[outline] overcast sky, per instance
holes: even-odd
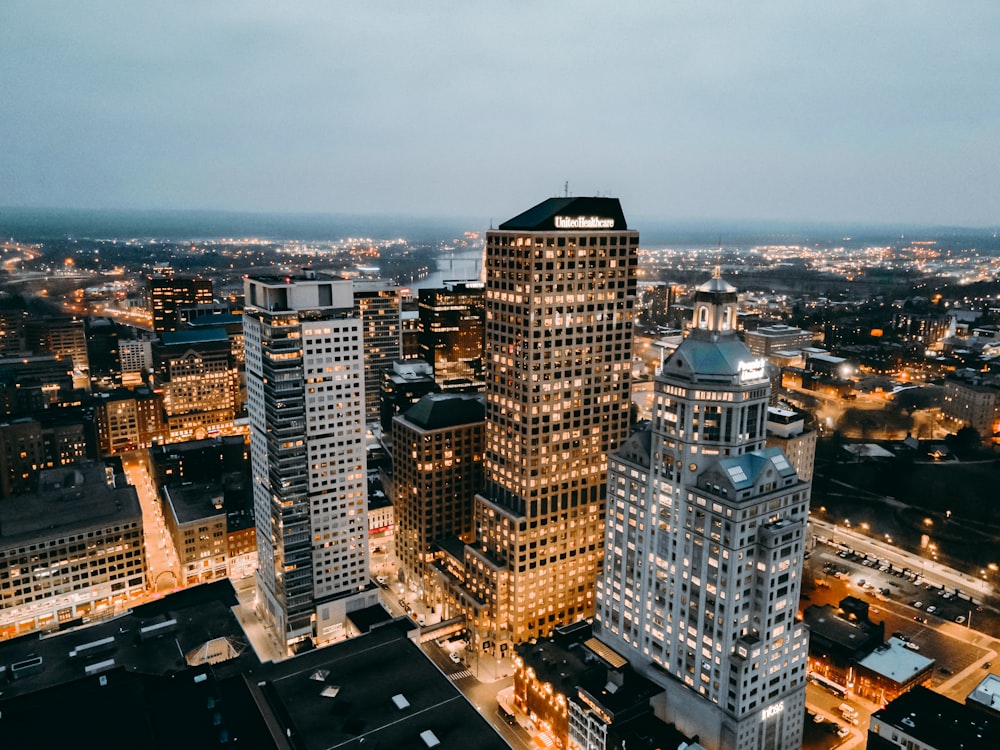
[[[949,2],[850,0],[822,3],[805,0],[608,2],[276,2],[272,0],[136,2],[4,0],[0,3],[0,206],[199,209],[509,217],[553,194],[599,194],[621,197],[627,216],[668,219],[809,220],[996,226],[1000,220],[1000,3],[996,0]]]

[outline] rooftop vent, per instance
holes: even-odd
[[[403,710],[409,707],[411,705],[407,700],[403,694],[397,694],[392,697],[392,701],[399,710]]]
[[[428,748],[433,748],[440,744],[440,740],[436,736],[431,730],[426,730],[420,733],[420,737]]]

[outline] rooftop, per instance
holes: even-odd
[[[1000,722],[971,707],[961,704],[922,686],[917,686],[901,695],[872,716],[873,723],[884,722],[899,729],[928,747],[937,748],[952,748],[964,750],[994,750],[1000,746]]]
[[[165,331],[161,335],[164,346],[185,345],[204,343],[229,343],[226,331],[216,322],[213,327],[199,327],[195,329],[189,329],[174,331]]]
[[[440,670],[420,650],[410,638],[411,626],[401,619],[364,635],[324,649],[313,650],[279,663],[268,663],[253,671],[254,692],[273,712],[272,730],[296,740],[295,746],[304,750],[324,750],[338,746],[427,749],[423,734],[431,731],[442,749],[506,750],[508,745]]]
[[[483,421],[485,417],[485,406],[482,396],[452,393],[432,393],[422,397],[415,405],[405,412],[406,420],[426,430],[440,429]]]
[[[103,463],[92,462],[42,471],[39,476],[39,492],[7,499],[0,504],[0,545],[11,546],[39,538],[52,538],[66,534],[76,529],[91,529],[121,522],[141,520],[141,509],[135,489],[129,485],[109,486],[110,471]]]
[[[501,224],[499,230],[545,231],[579,231],[611,230],[620,231],[628,229],[619,199],[613,198],[589,197],[557,197],[548,199]]]
[[[859,665],[877,674],[881,675],[901,684],[906,682],[915,676],[931,668],[935,661],[905,647],[903,641],[893,637],[888,640],[883,646],[878,647],[858,662]]]
[[[162,490],[179,524],[187,524],[218,516],[226,516],[226,511],[224,505],[224,488],[218,483],[184,483],[180,485],[164,486]]]

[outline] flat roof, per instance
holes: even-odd
[[[83,530],[106,526],[110,524],[141,521],[141,508],[135,488],[129,485],[122,485],[112,488],[107,483],[107,468],[103,462],[89,462],[43,471],[39,477],[39,492],[6,499],[0,502],[0,545],[8,547],[42,538],[49,539],[64,535],[78,529]]]
[[[216,483],[184,483],[179,485],[164,486],[162,490],[173,510],[178,523],[185,524],[207,519],[217,516],[226,516],[226,511],[224,505],[224,487]],[[216,499],[223,507],[217,509],[215,503]]]
[[[934,660],[921,655],[910,649],[905,647],[904,642],[892,636],[883,646],[878,647],[858,662],[858,664],[874,673],[884,676],[900,684],[905,683],[916,675],[927,670],[933,666]]]
[[[961,748],[965,750],[994,750],[1000,746],[1000,721],[990,717],[979,709],[961,704],[922,686],[916,686],[891,702],[872,716],[873,721],[881,721],[895,727],[930,747],[939,748]]]
[[[1000,676],[989,673],[966,698],[966,702],[973,702],[979,704],[992,710],[1000,712]]]
[[[430,731],[440,742],[439,748],[506,750],[509,746],[439,668],[431,662],[409,636],[411,627],[402,618],[362,636],[277,663],[266,663],[253,672],[254,689],[261,701],[267,701],[273,713],[274,730],[296,739],[296,746],[304,750],[325,750],[339,746],[352,747],[364,740],[364,747],[427,749],[421,734]],[[405,700],[405,708],[395,697],[401,695]]]
[[[4,684],[0,704],[0,711],[7,698],[36,692],[74,681],[85,676],[84,668],[96,662],[113,659],[117,667],[152,675],[171,675],[187,667],[183,655],[216,638],[226,638],[235,644],[250,644],[232,610],[237,603],[235,591],[228,578],[219,581],[188,588],[135,608],[121,616],[44,637],[36,633],[0,642],[0,664],[8,665],[36,657],[42,657],[41,670]],[[238,673],[259,663],[252,648],[244,648],[238,659],[212,667],[217,674]],[[79,646],[112,637],[115,645],[98,657],[70,659],[68,654]],[[174,619],[175,623],[162,637],[140,640],[138,631],[145,626]],[[118,709],[110,705],[105,720],[112,725]]]

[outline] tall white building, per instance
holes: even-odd
[[[716,275],[696,291],[693,330],[664,364],[655,382],[652,428],[634,434],[610,457],[604,572],[599,586],[596,618],[599,637],[666,690],[654,706],[658,715],[711,750],[796,750],[801,747],[808,645],[807,630],[795,620],[799,598],[810,485],[799,477],[779,448],[765,448],[769,387],[764,358],[755,358],[735,334],[736,289]]]
[[[257,577],[258,607],[287,645],[312,637],[321,642],[343,636],[346,612],[377,601],[377,589],[369,581],[368,570],[364,376],[361,322],[354,312],[352,282],[325,278],[309,272],[303,277],[256,277],[245,280],[244,326],[254,505],[259,561]]]

